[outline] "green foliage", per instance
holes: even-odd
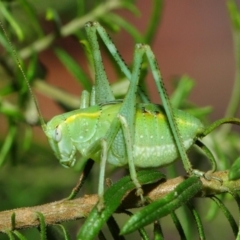
[[[218,165],[219,170],[230,170],[229,179],[217,174],[213,184],[217,190],[209,189],[196,176],[176,183],[174,190],[168,188],[171,182],[156,182],[156,179],[162,178],[162,174],[154,170],[139,171],[139,180],[143,177],[142,183],[155,183],[146,186],[147,199],[152,189],[156,189],[157,184],[167,191],[165,195],[158,194],[155,200],[146,199],[150,205],[143,207],[140,211],[136,210],[132,213],[126,211],[129,206],[138,208],[140,204],[136,198],[127,205],[128,197],[124,200],[125,204],[121,205],[122,197],[134,187],[128,176],[111,185],[105,195],[106,208],[100,213],[92,205],[79,217],[71,218],[70,214],[60,221],[74,220],[77,218],[88,217],[82,228],[77,220],[67,224],[59,224],[60,215],[51,221],[36,208],[32,222],[25,222],[25,227],[18,227],[18,210],[11,210],[9,221],[11,227],[3,229],[0,222],[1,239],[37,239],[69,239],[91,239],[98,234],[100,240],[110,233],[113,239],[128,239],[125,235],[119,236],[119,232],[125,233],[135,230],[137,238],[141,235],[143,239],[149,239],[150,234],[154,234],[155,239],[163,239],[166,225],[158,219],[166,215],[170,216],[181,239],[190,239],[197,235],[201,239],[205,239],[205,223],[211,225],[204,217],[202,212],[211,211],[211,216],[215,216],[220,208],[224,214],[223,219],[228,221],[236,238],[240,239],[239,229],[230,210],[225,204],[226,197],[222,195],[212,198],[216,205],[205,206],[201,198],[198,202],[194,198],[196,194],[203,196],[214,195],[221,192],[230,192],[233,196],[228,198],[240,205],[238,194],[240,188],[239,177],[239,158],[233,162],[239,152],[239,134],[231,131],[231,124],[220,128],[211,134],[207,144],[214,146],[214,152],[221,161]],[[161,0],[152,0],[152,12],[147,29],[146,34],[141,34],[135,26],[126,21],[115,9],[126,9],[135,15],[139,14],[134,1],[124,0],[102,1],[58,1],[50,6],[48,1],[32,1],[20,0],[18,1],[0,1],[0,19],[9,38],[16,51],[24,71],[33,89],[49,96],[64,110],[71,110],[79,107],[79,97],[75,97],[62,90],[52,86],[45,81],[48,72],[39,59],[39,54],[50,47],[54,49],[56,55],[66,68],[76,79],[79,86],[89,91],[94,81],[93,64],[83,27],[86,21],[98,20],[110,32],[117,32],[123,29],[137,42],[151,44],[160,21],[163,5]],[[0,165],[1,199],[0,210],[6,214],[3,210],[34,206],[64,198],[68,195],[82,170],[88,178],[81,191],[81,195],[96,192],[94,176],[98,175],[98,169],[93,168],[88,177],[92,164],[88,170],[84,169],[85,163],[78,163],[74,169],[68,171],[60,167],[48,146],[34,139],[31,125],[39,125],[38,115],[22,74],[14,61],[16,57],[12,52],[11,47],[2,30],[0,33],[0,42],[5,52],[1,53],[0,78],[0,113],[3,127],[0,142]],[[231,21],[235,47],[236,65],[236,73],[234,89],[225,117],[234,117],[239,107],[240,97],[239,91],[240,87],[240,23],[240,12],[234,0],[229,0],[227,5]],[[187,76],[182,76],[177,82],[171,98],[172,105],[176,108],[185,109],[208,125],[209,119],[210,107],[199,108],[188,100],[194,84],[193,80]],[[74,59],[63,49],[56,44],[59,39],[72,36],[83,47],[89,71],[78,65]],[[112,86],[115,95],[120,99],[124,96],[129,82],[124,77],[103,47],[103,51],[116,71],[116,81]],[[201,154],[194,152],[191,158],[195,168],[201,169],[205,162]],[[82,183],[82,178],[80,184],[72,193],[66,202],[70,210],[71,206]],[[167,179],[178,176],[175,166],[169,166],[166,175]],[[44,16],[53,26],[51,33],[46,34],[43,26]],[[125,213],[132,216],[124,220],[118,215],[112,215],[116,211]],[[154,230],[145,228],[148,223],[154,225]],[[146,69],[142,76],[143,84],[147,73]],[[223,147],[220,139],[228,139]],[[115,169],[109,168],[109,172],[116,173]],[[29,226],[31,230],[20,230]],[[40,233],[34,228],[38,225]],[[102,227],[107,222],[107,228]],[[80,229],[77,236],[76,229]]]
[[[240,157],[238,158],[237,158],[231,167],[229,171],[229,179],[231,180],[235,180],[240,178]]]
[[[124,234],[132,232],[140,228],[153,222],[162,217],[167,215],[172,212],[173,212],[182,205],[183,205],[185,200],[187,202],[201,190],[202,184],[199,178],[195,176],[193,176],[179,184],[175,189],[164,197],[151,203],[138,212],[128,220],[128,221],[123,227],[120,234]]]
[[[120,205],[121,204],[121,200],[124,196],[126,192],[134,189],[134,184],[129,175],[123,178],[117,183],[113,185],[105,192],[104,197],[104,202],[108,203],[103,210],[99,213],[97,206],[94,207],[88,217],[88,218],[80,230],[77,239],[93,239],[98,233],[104,224]],[[152,170],[150,171],[138,171],[138,179],[142,185],[152,183],[160,180],[165,178],[163,174],[157,171]]]

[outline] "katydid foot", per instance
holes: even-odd
[[[211,170],[208,171],[203,174],[203,176],[207,181],[211,181],[213,179],[219,182],[220,182],[221,186],[223,184],[223,180],[220,178],[216,177],[212,175],[213,173],[213,171]]]
[[[203,177],[205,180],[210,181],[213,179],[217,181],[222,185],[223,182],[221,178],[216,177],[212,175],[214,173],[212,172],[214,171],[210,170],[206,172],[203,172],[199,170],[195,169],[193,169],[191,173],[191,174],[199,177]]]
[[[142,188],[140,187],[138,187],[135,194],[136,194],[136,196],[140,197],[141,201],[141,205],[144,206],[146,204],[146,200],[144,196],[143,195],[144,193]]]
[[[105,208],[104,199],[103,197],[99,196],[99,200],[97,204],[97,209],[99,213]]]

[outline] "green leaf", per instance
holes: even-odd
[[[105,16],[104,16],[103,20],[107,22],[112,22],[122,29],[123,29],[127,32],[133,37],[135,42],[140,43],[144,43],[144,40],[141,34],[137,29],[137,28],[133,26],[133,25],[129,23],[129,21],[123,19],[123,18],[116,14],[112,13],[109,13]]]
[[[153,40],[156,35],[156,31],[158,30],[159,26],[159,25],[161,21],[163,10],[163,0],[154,0],[152,6],[152,10],[151,15],[150,13],[151,18],[149,21],[149,22],[144,38],[145,39],[144,42],[150,45],[153,41]]]
[[[126,1],[122,1],[122,6],[131,12],[136,16],[140,17],[141,15],[141,13],[139,9],[137,8],[135,3],[134,2],[136,1],[132,1],[132,2],[128,0],[124,0]]]
[[[27,238],[22,235],[19,231],[15,230],[12,232],[17,236],[19,240],[27,240]]]
[[[15,240],[15,239],[14,235],[12,231],[7,231],[6,234],[8,235],[9,239],[10,240]]]
[[[113,185],[108,189],[104,195],[104,199],[105,207],[101,212],[98,211],[97,206],[93,208],[84,224],[80,230],[77,238],[78,240],[83,239],[93,239],[98,233],[102,227],[109,218],[118,207],[121,203],[122,198],[123,198],[127,191],[129,191],[135,188],[135,186],[130,177],[131,176],[126,176]],[[144,170],[138,172],[138,179],[141,184],[147,184],[155,182],[161,179],[165,178],[163,174],[158,171],[154,170]]]
[[[146,230],[144,228],[140,228],[139,231],[140,235],[142,240],[150,240],[150,239],[147,234]]]
[[[205,238],[205,235],[202,222],[200,217],[198,213],[194,207],[191,203],[188,203],[187,205],[194,218],[195,222],[196,222],[199,235],[199,239],[202,240],[206,239]]]
[[[240,29],[240,13],[236,3],[234,2],[236,1],[230,0],[227,3],[228,10],[229,12],[233,27],[237,30],[239,31]]]
[[[9,129],[6,137],[0,151],[0,168],[3,165],[6,159],[6,158],[12,147],[12,145],[16,136],[17,130],[16,126],[17,125],[13,124],[9,126]]]
[[[39,219],[40,225],[40,235],[41,233],[40,238],[42,240],[47,240],[47,235],[46,228],[45,219],[43,214],[39,212],[36,212],[37,218]]]
[[[51,7],[47,9],[46,12],[46,20],[51,21],[55,24],[55,29],[56,33],[60,35],[61,33],[61,29],[62,25],[61,18],[59,15],[57,10],[53,8],[51,8]]]
[[[123,227],[120,234],[126,234],[134,231],[139,228],[147,225],[153,222],[158,219],[167,215],[174,211],[188,201],[198,193],[202,187],[202,183],[198,177],[192,176],[181,183],[171,192],[164,197],[148,205],[131,217]]]
[[[47,239],[56,240],[70,240],[70,237],[67,231],[63,225],[59,224],[51,226],[47,226],[46,231],[46,233]]]
[[[173,107],[175,108],[179,108],[183,102],[187,99],[191,92],[194,86],[194,80],[186,75],[183,75],[176,84],[175,89],[172,95],[171,96],[171,102]]]
[[[236,237],[238,233],[238,226],[233,216],[223,203],[221,200],[214,196],[210,198],[215,201],[215,202],[222,211],[225,216],[227,219],[232,229],[234,236]]]
[[[163,237],[162,229],[160,223],[160,221],[155,221],[154,224],[154,240],[164,240],[164,235]]]
[[[65,51],[61,49],[58,48],[54,50],[56,54],[63,64],[69,71],[82,85],[84,89],[90,92],[91,90],[91,81],[76,61]]]
[[[229,180],[236,180],[240,178],[240,157],[238,157],[234,162],[229,171],[229,175],[228,173]]]
[[[24,39],[24,35],[20,25],[15,20],[12,16],[11,14],[5,6],[5,5],[1,0],[0,3],[0,9],[3,16],[8,22],[10,25],[14,30],[19,40],[22,41]]]
[[[171,216],[171,217],[177,230],[178,230],[178,232],[181,238],[181,240],[186,240],[187,238],[184,232],[182,225],[180,221],[174,211],[173,213],[172,211]]]
[[[208,106],[206,107],[204,107],[200,108],[201,107],[195,108],[197,107],[192,108],[188,108],[187,111],[190,114],[196,117],[197,118],[201,119],[204,118],[212,112],[212,107]]]
[[[110,216],[110,217],[107,222],[107,224],[113,238],[113,239],[124,240],[126,239],[122,236],[119,236],[120,230],[120,229],[117,223],[113,217],[114,216]]]
[[[43,31],[39,22],[38,19],[37,11],[36,10],[30,2],[26,0],[19,0],[19,2],[24,10],[27,16],[28,21],[30,22],[33,27],[34,31],[38,34],[39,37],[43,37],[44,35]]]

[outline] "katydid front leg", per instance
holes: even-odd
[[[142,198],[142,192],[139,181],[137,180],[133,154],[133,148],[135,131],[134,126],[134,117],[136,113],[136,96],[140,73],[141,69],[141,64],[145,53],[147,57],[153,74],[153,76],[156,84],[160,94],[169,125],[174,137],[175,141],[179,154],[182,159],[186,171],[190,174],[192,171],[191,165],[186,154],[184,147],[173,112],[171,106],[170,102],[167,95],[164,87],[159,69],[154,55],[148,45],[137,44],[135,48],[134,58],[133,63],[133,71],[131,75],[131,79],[129,88],[118,115],[121,123],[122,128],[126,146],[128,161],[129,168],[131,177],[137,188],[137,192]]]

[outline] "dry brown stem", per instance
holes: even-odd
[[[11,218],[15,213],[15,224],[14,229],[20,229],[39,226],[39,221],[36,212],[40,212],[44,215],[46,223],[50,225],[56,223],[78,219],[86,217],[98,200],[98,195],[88,195],[72,200],[62,200],[38,206],[21,208],[10,210],[0,212],[0,232],[5,232],[13,229]],[[228,171],[220,171],[214,173],[213,176],[222,180],[222,182],[215,179],[209,181],[203,178],[201,180],[203,184],[203,190],[197,195],[201,197],[240,190],[240,180],[234,181],[228,181]],[[168,181],[143,186],[145,195],[154,201],[155,200],[161,198],[171,191],[186,178],[184,177],[177,177],[177,178],[166,180]],[[138,207],[141,205],[138,197],[135,196],[134,191],[128,193],[122,203],[121,209],[126,209]]]

